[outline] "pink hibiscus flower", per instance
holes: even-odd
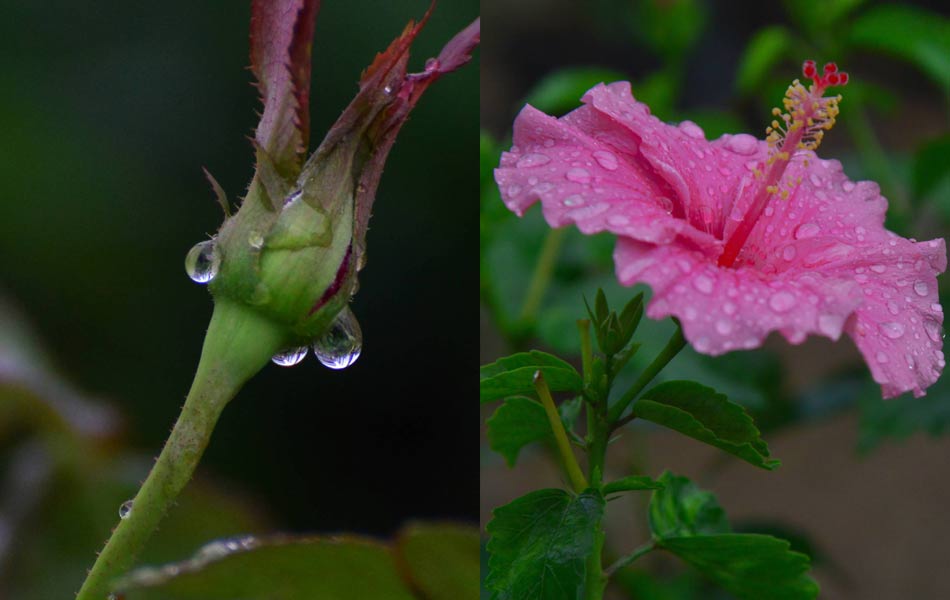
[[[912,390],[918,397],[937,380],[945,364],[942,348],[942,308],[938,301],[936,276],[947,268],[944,239],[921,242],[902,238],[883,227],[887,203],[874,182],[851,182],[837,160],[820,160],[814,153],[825,130],[833,125],[840,97],[824,97],[826,88],[848,82],[831,62],[820,75],[809,60],[802,71],[813,82],[807,89],[796,80],[790,87],[764,142],[746,134],[726,135],[710,142],[695,123],[666,124],[651,115],[647,106],[634,100],[629,83],[601,84],[584,94],[582,107],[557,120],[527,105],[514,122],[514,144],[494,174],[507,207],[520,215],[538,200],[552,228],[575,223],[584,234],[608,231],[619,236],[614,256],[618,278],[622,284],[649,283],[654,293],[646,313],[653,319],[678,316],[686,338],[698,352],[714,355],[759,345],[774,330],[796,345],[812,333],[837,340],[844,331],[853,338],[886,398]]]

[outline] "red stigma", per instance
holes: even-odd
[[[849,79],[848,73],[843,71],[839,72],[836,63],[832,62],[826,63],[823,68],[823,74],[819,75],[815,61],[811,60],[806,60],[803,64],[802,71],[804,76],[812,80],[816,88],[821,91],[828,87],[846,85]]]

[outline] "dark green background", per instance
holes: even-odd
[[[182,260],[191,245],[215,231],[223,219],[199,167],[207,166],[233,199],[242,193],[253,173],[250,142],[259,107],[247,67],[249,2],[40,2],[17,0],[4,3],[0,32],[0,292],[23,309],[63,374],[85,392],[103,398],[126,416],[125,442],[141,452],[156,455],[187,393],[212,305],[209,295],[185,276]],[[364,356],[346,372],[330,372],[311,357],[293,369],[267,366],[224,412],[200,470],[252,498],[283,530],[388,533],[411,516],[475,519],[478,495],[470,374],[477,358],[469,300],[476,295],[476,161],[478,59],[432,86],[403,130],[383,174],[368,240],[368,261],[353,308],[365,333]],[[311,148],[355,93],[360,72],[402,29],[408,19],[422,17],[429,1],[326,0],[318,17],[314,50]],[[415,46],[410,69],[421,70],[424,60],[479,14],[475,0],[443,0]]]

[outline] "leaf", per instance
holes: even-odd
[[[536,350],[515,354],[498,360],[480,368],[480,401],[484,402],[514,395],[534,395],[535,391],[533,382],[535,372],[540,370],[552,392],[580,392],[583,387],[583,381],[579,373],[568,363],[552,355]]]
[[[363,600],[369,598],[392,600],[449,600],[476,596],[479,585],[479,539],[476,529],[460,525],[415,523],[403,528],[394,546],[354,536],[328,538],[277,536],[261,537],[246,536],[218,540],[205,545],[191,559],[161,567],[146,567],[135,570],[116,583],[116,589],[128,600],[294,600],[300,598],[318,598],[322,600]]]
[[[666,485],[662,482],[654,480],[647,476],[628,476],[623,478],[609,483],[604,486],[603,491],[604,495],[627,491],[652,490],[663,489]]]
[[[785,0],[784,4],[794,21],[811,35],[815,35],[828,29],[863,4],[867,0]]]
[[[706,16],[706,4],[695,0],[644,0],[635,4],[634,27],[650,48],[668,62],[675,62],[697,41],[705,26]]]
[[[551,428],[544,407],[537,401],[525,397],[515,396],[507,399],[487,421],[489,445],[495,451],[503,455],[511,468],[515,465],[521,448],[530,443],[547,439],[551,436]]]
[[[883,52],[909,62],[931,77],[946,94],[950,94],[950,21],[939,14],[911,6],[892,4],[872,7],[853,22],[846,39],[856,47]]]
[[[309,137],[309,96],[311,73],[311,49],[316,13],[319,8],[320,0],[255,0],[252,4],[251,31],[251,67],[256,77],[264,108],[256,133],[256,142],[271,157],[284,177],[297,176],[306,151]]]
[[[780,461],[769,458],[769,449],[752,420],[743,407],[729,401],[724,395],[718,394],[712,389],[693,382],[683,381],[674,381],[661,384],[646,392],[633,408],[633,413],[638,417],[664,426],[721,449],[759,467],[772,470],[780,466]]]
[[[397,546],[400,563],[404,564],[415,588],[428,600],[441,600],[474,599],[478,597],[480,584],[480,543],[478,531],[474,528],[450,524],[413,523],[404,528],[398,537]]]
[[[605,504],[603,497],[595,490],[588,490],[578,496],[573,496],[560,489],[545,489],[533,492],[495,510],[493,520],[485,527],[491,537],[488,546],[490,556],[485,584],[492,593],[491,600],[562,600],[582,598],[587,559],[593,548],[595,533],[599,527]]]
[[[761,534],[731,534],[727,518],[713,494],[700,488],[686,478],[666,472],[658,480],[666,486],[653,494],[649,509],[649,522],[657,547],[667,550],[693,566],[704,575],[742,600],[804,600],[816,597],[819,587],[806,575],[811,563],[806,555],[791,551],[787,541]]]
[[[578,107],[582,96],[590,89],[600,83],[608,83],[629,78],[620,72],[602,68],[592,67],[562,69],[547,76],[536,85],[525,100],[526,103],[548,114],[563,114]]]
[[[731,530],[725,513],[712,493],[701,489],[687,478],[664,472],[657,482],[663,487],[653,493],[649,508],[649,523],[654,536],[661,538],[726,533]]]
[[[776,66],[792,46],[792,37],[788,30],[781,26],[772,26],[761,29],[752,37],[743,53],[736,77],[736,87],[741,94],[751,94],[761,87]]]
[[[201,548],[192,559],[162,568],[145,567],[134,571],[115,585],[117,591],[125,595],[125,600],[269,600],[273,598],[319,598],[323,600],[361,600],[367,598],[383,598],[395,600],[410,600],[414,598],[399,575],[389,549],[381,544],[353,537],[331,539],[321,538],[288,538],[274,537],[261,539],[248,537],[213,542]]]
[[[788,542],[771,536],[756,534],[721,534],[717,535],[667,538],[657,541],[658,546],[674,554],[691,565],[720,586],[733,594],[740,600],[806,600],[816,598],[819,590],[818,585],[807,574],[811,562],[806,555],[790,551]]]
[[[918,149],[914,158],[913,171],[913,188],[915,199],[921,200],[950,178],[950,135],[944,135],[928,142]],[[950,214],[950,198],[940,196],[941,208],[944,215]]]

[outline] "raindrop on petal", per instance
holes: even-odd
[[[885,322],[880,325],[881,332],[887,337],[891,339],[898,339],[904,335],[905,329],[903,325],[897,322]]]
[[[927,285],[924,281],[919,281],[914,284],[914,290],[917,295],[923,297],[927,295],[929,290]]]
[[[191,248],[186,257],[185,262],[185,267],[187,275],[195,282],[204,284],[209,282],[217,275],[220,265],[221,259],[213,241],[209,240],[200,242]]]
[[[795,304],[795,298],[792,294],[782,291],[774,294],[769,298],[769,307],[776,312],[785,312],[791,309]]]
[[[797,227],[794,233],[794,237],[797,239],[805,239],[813,237],[820,233],[820,227],[814,223],[806,223]]]
[[[748,134],[735,134],[726,143],[726,147],[733,152],[743,155],[749,155],[755,152],[759,141],[754,137]]]
[[[516,165],[519,168],[529,168],[541,166],[547,164],[551,159],[547,155],[538,153],[532,153],[521,158]]]
[[[617,158],[613,153],[606,151],[596,151],[592,153],[594,158],[600,166],[607,170],[612,171],[617,169],[619,164]]]
[[[352,365],[359,358],[362,347],[362,335],[359,323],[349,307],[345,307],[336,317],[327,332],[313,343],[313,350],[315,355],[324,366],[337,370],[344,369]]]
[[[708,277],[704,275],[699,275],[693,280],[693,284],[696,289],[700,292],[704,294],[708,294],[712,292],[714,285],[713,280]]]
[[[306,356],[308,352],[308,347],[306,346],[289,348],[275,354],[272,358],[272,362],[280,366],[289,367],[300,363]]]

